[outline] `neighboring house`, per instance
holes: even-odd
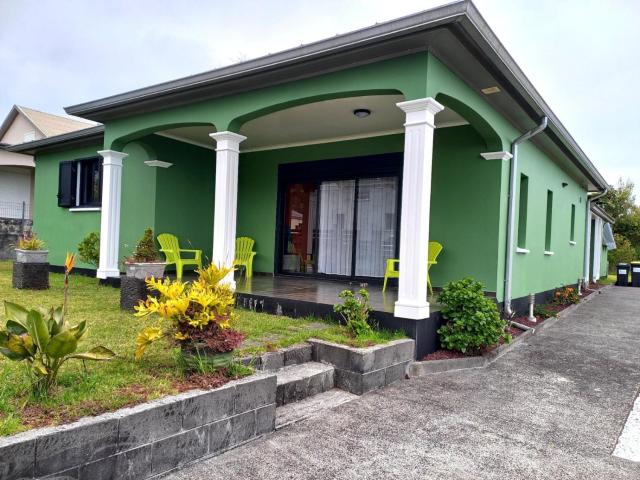
[[[590,279],[595,282],[608,275],[608,251],[616,248],[612,227],[614,219],[603,210],[600,206],[593,204],[590,211],[590,220],[589,220],[591,232],[590,237],[589,254],[586,258],[585,270],[589,272]]]
[[[33,157],[28,154],[6,151],[8,147],[30,142],[89,127],[94,126],[94,122],[63,117],[20,106],[15,105],[0,126],[0,258],[10,258],[13,254],[11,246],[15,241],[20,232],[31,223],[31,211],[33,200],[34,170],[35,166]]]
[[[438,317],[427,299],[427,245],[430,239],[444,244],[444,250],[430,273],[435,288],[469,275],[481,281],[508,313],[525,307],[529,293],[546,295],[560,285],[574,285],[590,275],[583,267],[591,198],[606,189],[607,183],[514,62],[471,2],[462,1],[293,49],[216,70],[67,108],[67,112],[105,125],[8,149],[36,155],[35,227],[51,247],[50,260],[57,266],[89,231],[101,231],[100,279],[120,276],[119,260],[129,253],[145,227],[176,234],[184,242],[203,249],[211,262],[231,264],[237,235],[256,239],[254,271],[276,276],[271,286],[255,297],[266,309],[298,313],[336,301],[323,280],[365,281],[377,289],[389,257],[400,258],[399,285],[375,307],[386,326],[405,329],[418,339],[418,355],[433,349]],[[304,301],[293,307],[283,300],[297,284],[282,287],[282,278],[296,278]],[[258,275],[253,284],[267,281]]]

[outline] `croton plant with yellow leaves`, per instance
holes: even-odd
[[[166,278],[162,281],[149,277],[146,281],[149,290],[157,292],[158,296],[150,295],[135,308],[136,316],[154,319],[155,324],[145,327],[138,335],[136,342],[135,358],[140,359],[149,345],[157,340],[165,338],[180,346],[183,352],[190,353],[223,354],[231,352],[242,342],[243,337],[241,333],[230,328],[230,321],[234,314],[233,310],[235,302],[233,292],[230,286],[220,282],[231,272],[232,268],[220,267],[213,264],[206,268],[198,270],[198,279],[192,282],[183,282]]]

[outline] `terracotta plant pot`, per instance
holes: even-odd
[[[26,250],[15,248],[16,256],[16,263],[47,263],[49,250]]]
[[[145,279],[149,277],[160,278],[164,277],[164,271],[166,266],[165,262],[134,263],[133,263],[125,263],[126,276],[141,279]]]

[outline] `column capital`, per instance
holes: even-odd
[[[497,151],[495,152],[491,152],[481,153],[480,155],[486,160],[498,160],[505,161],[510,160],[513,156],[510,152],[506,151]]]
[[[246,137],[237,133],[229,131],[222,131],[209,134],[210,137],[216,141],[216,151],[229,150],[239,152],[239,145],[242,141],[246,140]]]
[[[435,129],[435,123],[434,118],[436,114],[444,109],[444,106],[431,97],[418,99],[396,103],[397,107],[404,111],[406,114],[406,121],[404,125],[405,127],[417,125],[427,125]]]
[[[107,165],[111,164],[112,165],[122,165],[122,160],[128,156],[129,154],[112,150],[102,150],[97,152],[104,160],[103,164]]]

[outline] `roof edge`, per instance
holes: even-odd
[[[70,142],[74,143],[79,141],[97,139],[103,137],[105,128],[102,124],[96,126],[74,131],[29,142],[13,145],[5,148],[7,151],[19,153],[28,153],[32,154],[40,150],[63,144]]]

